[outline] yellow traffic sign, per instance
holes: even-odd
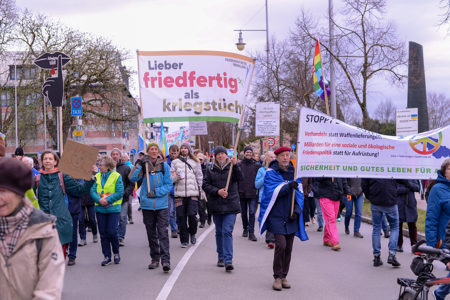
[[[73,132],[73,135],[77,137],[81,137],[82,135],[82,131],[81,130],[77,130]]]

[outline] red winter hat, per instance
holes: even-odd
[[[279,147],[279,148],[275,150],[274,154],[277,155],[283,152],[287,152],[285,151],[290,152],[291,150],[291,148],[287,147]]]

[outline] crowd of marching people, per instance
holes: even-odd
[[[403,224],[407,223],[411,246],[417,243],[417,205],[415,193],[421,191],[420,181],[415,180],[340,178],[297,178],[291,148],[282,147],[259,157],[250,146],[245,147],[239,158],[228,157],[226,148],[218,145],[214,150],[214,157],[210,158],[186,143],[171,146],[168,155],[164,156],[157,143],[151,142],[133,164],[127,154],[115,148],[109,155],[100,156],[92,169],[91,180],[77,180],[58,170],[60,158],[54,151],[44,151],[37,160],[26,156],[19,147],[13,158],[0,158],[0,275],[0,290],[8,295],[6,299],[42,297],[60,299],[65,266],[76,265],[78,247],[87,245],[87,232],[92,232],[92,243],[100,242],[102,255],[101,266],[121,263],[120,248],[126,245],[127,224],[133,224],[132,198],[137,195],[150,250],[150,262],[148,269],[162,268],[165,273],[171,271],[170,239],[179,239],[179,247],[186,248],[197,243],[197,230],[214,223],[217,258],[217,266],[231,272],[235,267],[233,263],[233,233],[237,216],[240,212],[242,221],[242,236],[254,243],[263,233],[267,247],[274,249],[272,288],[277,291],[292,287],[287,279],[295,236],[302,241],[308,240],[307,230],[311,230],[314,224],[323,235],[322,245],[339,252],[343,247],[339,237],[338,224],[344,217],[345,234],[364,239],[360,231],[364,196],[370,203],[373,228],[372,233],[373,267],[384,265],[381,256],[381,235],[389,239],[387,263],[395,267],[401,266],[396,257],[398,252],[403,252]],[[429,185],[427,197],[428,205],[425,230],[428,246],[445,247],[446,228],[450,217],[450,158],[442,163],[436,181]],[[436,299],[443,299],[450,289],[444,286],[435,291]],[[4,146],[0,137],[0,156],[4,156]],[[38,259],[19,259],[24,255]],[[354,212],[352,231],[350,224]]]

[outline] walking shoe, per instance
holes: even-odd
[[[361,238],[365,237],[359,232],[354,232],[354,237]]]
[[[80,243],[79,241],[78,246],[82,247],[83,246],[87,245],[87,244],[86,240],[82,240],[84,239],[80,240]]]
[[[280,278],[276,278],[273,283],[272,288],[277,291],[281,291],[282,289],[282,280]]]
[[[268,248],[273,249],[275,246],[275,244],[270,242],[269,244],[268,242]]]
[[[172,232],[171,230],[171,238],[178,238],[178,235],[177,230],[173,230]]]
[[[323,245],[327,247],[332,247],[333,246],[331,242],[324,242]]]
[[[87,227],[87,232],[92,232],[92,228],[91,227]]]
[[[242,237],[248,237],[249,232],[247,231],[249,230],[245,229],[243,231]]]
[[[224,261],[223,259],[219,259],[217,263],[217,267],[224,267],[225,266]]]
[[[134,224],[134,222],[132,218],[129,219],[129,224]]]
[[[93,235],[93,243],[97,243],[98,241],[98,236],[97,235]]]
[[[316,221],[315,217],[312,217],[311,220],[312,224],[315,224],[316,222]]]
[[[181,243],[181,248],[187,248],[188,244],[189,243]]]
[[[288,282],[286,278],[282,278],[281,280],[282,288],[289,289],[291,288],[291,286],[289,282]]]
[[[199,228],[204,228],[205,226],[205,224],[204,223],[200,223]]]
[[[136,210],[141,211],[143,209],[140,207]]]
[[[196,239],[195,235],[191,235],[190,238],[191,244],[194,244],[192,245],[196,244]]]
[[[330,248],[334,251],[338,251],[341,250],[341,246],[340,248],[339,243],[338,243],[334,245]]]
[[[155,269],[159,267],[159,262],[157,261],[152,261],[151,264],[148,265],[148,269]]]
[[[388,261],[387,259],[388,264],[390,264],[394,267],[400,267],[401,264],[397,261],[395,255],[390,254],[388,257]]]
[[[225,262],[225,269],[227,272],[231,272],[234,268],[233,264],[231,262],[227,262],[226,264]]]
[[[347,225],[345,228],[345,234],[349,235],[350,233],[349,227]]]
[[[119,246],[121,247],[125,245],[124,240],[125,239],[119,239]]]
[[[103,261],[101,262],[101,266],[106,266],[111,264],[112,262],[110,257],[105,257]]]
[[[170,263],[168,262],[162,262],[162,267],[164,272],[166,273],[170,271],[171,267],[170,268]]]
[[[400,253],[404,252],[402,247],[401,246],[397,246],[397,251],[395,252],[402,252]]]
[[[72,266],[76,264],[75,259],[76,258],[69,258],[67,265],[70,266]]]
[[[117,254],[114,254],[114,264],[119,264],[120,262],[120,256],[117,252]]]
[[[323,226],[319,226],[317,230],[318,232],[322,232],[323,230]]]
[[[343,216],[339,215],[336,220],[338,221],[336,222],[341,222],[342,218],[342,217]]]
[[[251,241],[257,241],[257,239],[255,235],[253,234],[255,233],[249,233],[248,239]]]
[[[373,262],[373,266],[376,267],[383,265],[383,263],[380,257],[381,256],[374,256]]]
[[[307,227],[308,227],[312,224],[310,222],[306,222],[305,225]]]
[[[390,233],[389,230],[385,230],[387,231],[384,231],[384,236],[385,238],[389,238],[390,237]]]

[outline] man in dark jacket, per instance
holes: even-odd
[[[255,214],[257,206],[258,196],[258,190],[256,189],[254,184],[257,173],[260,166],[258,162],[253,159],[253,149],[249,146],[244,147],[244,159],[238,164],[241,170],[243,177],[242,181],[239,182],[239,191],[241,210],[241,214],[243,226],[243,237],[248,237],[249,240],[254,241],[258,241],[254,233],[255,218]]]
[[[373,254],[374,256],[373,265],[377,267],[383,264],[380,257],[381,251],[381,245],[380,238],[382,218],[384,213],[388,220],[391,231],[388,246],[389,250],[388,263],[395,267],[399,267],[400,263],[396,259],[397,244],[399,231],[399,221],[397,201],[398,189],[397,182],[393,179],[362,179],[361,186],[366,197],[371,203],[372,220],[373,224],[372,239]]]
[[[240,206],[238,190],[238,183],[242,178],[242,174],[238,165],[236,165],[237,161],[235,157],[228,159],[226,147],[219,146],[214,149],[215,160],[213,166],[206,169],[206,173],[204,177],[202,187],[207,195],[209,205],[207,210],[212,214],[215,225],[216,241],[216,247],[218,255],[217,267],[225,267],[225,270],[229,272],[235,268],[232,263],[233,255],[233,243],[232,234],[236,218],[236,214],[240,212]],[[225,189],[231,165],[233,165],[230,183],[227,190]]]
[[[354,237],[363,238],[363,235],[359,231],[361,223],[363,202],[363,192],[361,186],[361,178],[349,178],[347,181],[351,191],[351,198],[346,200],[345,204],[346,208],[345,221],[345,233],[350,235],[350,228],[349,230],[350,220],[352,215],[353,209],[353,203],[355,208],[354,229]]]
[[[122,207],[120,215],[119,225],[118,229],[119,245],[124,247],[124,242],[126,231],[127,220],[128,214],[128,202],[130,197],[133,193],[134,185],[129,179],[130,169],[126,164],[122,162],[121,158],[122,154],[119,149],[116,148],[111,151],[111,156],[116,163],[116,171],[121,175],[124,186],[124,193],[122,201]]]
[[[81,212],[79,220],[79,231],[80,241],[78,246],[83,246],[87,245],[86,238],[86,228],[89,228],[93,235],[93,242],[96,243],[98,242],[98,235],[96,218],[95,213],[95,207],[94,209],[95,204],[94,200],[91,198],[90,193],[87,193],[81,197]]]

